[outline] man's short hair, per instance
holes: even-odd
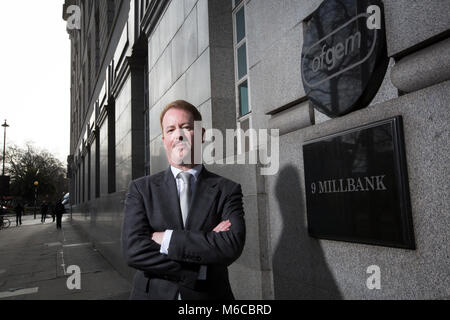
[[[202,121],[202,117],[201,114],[195,106],[184,100],[177,100],[172,102],[165,106],[165,107],[161,113],[160,118],[160,123],[161,129],[163,133],[163,120],[166,113],[172,108],[184,110],[192,114],[194,118],[194,121]]]

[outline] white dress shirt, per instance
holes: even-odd
[[[167,255],[168,253],[171,237],[174,230],[166,230],[164,234],[163,239],[161,244],[160,253]],[[194,178],[190,180],[191,184],[192,195],[194,195],[196,183],[199,175],[203,167],[202,165],[198,165],[186,172],[190,173]],[[177,189],[179,198],[180,194],[184,189],[184,183],[182,179],[177,175],[183,170],[171,166],[171,170],[173,175],[176,180]],[[206,266],[202,265],[199,270],[198,280],[206,280]]]

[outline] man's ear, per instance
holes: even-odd
[[[163,132],[161,136],[163,143],[164,149],[166,149],[166,146],[164,142],[165,142],[165,139],[164,134]]]

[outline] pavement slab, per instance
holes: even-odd
[[[22,226],[16,227],[14,222],[9,229],[0,230],[0,300],[121,300],[128,299],[131,288],[130,283],[118,273],[96,249],[77,231],[68,218],[64,218],[61,231],[56,229],[56,225],[51,219],[42,224],[39,217],[35,221],[32,216],[24,216]],[[75,284],[74,275],[67,272],[68,266],[78,266],[80,271],[80,289],[76,288],[70,291],[68,284]]]

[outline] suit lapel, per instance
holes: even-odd
[[[164,218],[165,218],[170,228],[171,227],[176,226],[178,230],[183,230],[183,224],[177,189],[176,182],[171,171],[170,167],[166,171],[164,175],[164,180],[160,186],[160,195],[159,197],[160,201],[160,205],[163,211]]]
[[[190,206],[189,213],[186,223],[186,229],[191,230],[200,230],[204,222],[217,195],[218,191],[216,187],[217,182],[205,167],[203,166],[202,170],[200,174],[196,183],[195,192],[192,197]]]

